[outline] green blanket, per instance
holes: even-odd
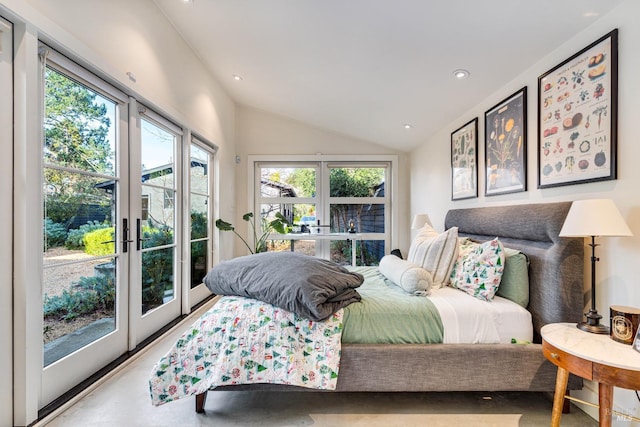
[[[426,297],[410,295],[379,273],[377,267],[353,267],[352,271],[362,274],[366,280],[358,289],[358,293],[362,296],[362,300],[351,304],[344,309],[342,343],[375,344],[405,344],[442,343],[444,330],[441,319],[435,305]]]

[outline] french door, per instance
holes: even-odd
[[[180,255],[178,244],[182,228],[177,225],[182,223],[180,207],[182,203],[180,174],[182,137],[182,130],[174,124],[138,103],[132,97],[130,101],[131,109],[130,122],[132,126],[130,134],[131,140],[130,172],[131,176],[131,238],[134,249],[131,254],[131,283],[135,284],[137,291],[132,293],[129,308],[131,323],[129,345],[132,349],[143,340],[159,329],[158,325],[163,326],[181,314],[181,295],[182,289],[178,287],[180,274],[178,260]]]
[[[181,208],[181,129],[149,110],[99,78],[43,45],[41,49],[43,90],[42,210],[43,232],[42,282],[43,292],[43,367],[39,408],[43,407],[129,350],[136,348],[143,340],[180,315],[182,309],[180,277]]]

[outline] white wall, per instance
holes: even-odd
[[[623,238],[600,238],[597,256],[601,259],[597,267],[597,310],[604,316],[603,323],[609,324],[609,305],[626,305],[640,307],[640,291],[634,266],[640,258],[640,193],[637,186],[640,181],[640,149],[637,117],[640,112],[640,80],[637,75],[640,68],[640,27],[636,24],[640,13],[640,2],[628,0],[564,44],[550,51],[548,55],[496,92],[493,96],[474,106],[411,153],[411,213],[428,212],[435,226],[443,229],[444,217],[448,209],[481,206],[527,203],[537,203],[594,198],[610,198],[614,200],[635,236]],[[539,76],[615,28],[619,28],[618,180],[538,190],[537,183],[537,80]],[[486,197],[454,202],[450,201],[450,133],[474,117],[479,117],[479,193],[484,194],[484,112],[526,84],[528,88],[528,192]],[[632,391],[615,388],[613,409],[639,417],[640,413],[638,400]],[[582,392],[573,394],[592,402],[597,402],[597,384],[588,382]],[[590,251],[585,252],[585,290],[590,288]],[[627,421],[617,421],[614,415],[614,425],[625,426],[636,425]],[[590,408],[584,409],[596,418],[598,412]]]
[[[151,0],[88,0],[82,1],[0,0],[0,15],[15,23],[16,45],[14,166],[16,178],[14,184],[14,217],[13,320],[14,364],[13,377],[14,425],[28,425],[37,417],[41,359],[41,293],[38,268],[33,268],[33,250],[41,246],[39,218],[33,206],[40,206],[40,179],[37,165],[41,141],[38,108],[38,81],[37,38],[45,41],[159,112],[219,147],[218,162],[218,176],[233,176],[235,104],[208,72]],[[234,198],[234,182],[232,178],[219,187],[220,200],[229,200]],[[0,183],[11,183],[13,179],[10,166],[0,169]],[[223,216],[234,216],[233,205],[222,203],[219,208]],[[0,345],[3,349],[11,347],[11,338],[2,333]],[[232,247],[221,247],[221,257],[229,257],[233,252]],[[2,215],[12,216],[3,202]],[[3,399],[2,408],[12,403]],[[129,78],[128,71],[135,77],[135,81]],[[6,422],[0,417],[0,425]]]
[[[248,184],[247,155],[289,154],[294,155],[314,155],[320,153],[324,155],[368,154],[398,154],[398,183],[399,193],[395,201],[398,205],[399,218],[398,225],[399,231],[398,242],[401,247],[408,246],[407,239],[410,220],[408,212],[409,203],[408,184],[408,159],[406,153],[394,150],[341,134],[315,127],[290,119],[259,110],[238,105],[236,112],[236,153],[240,158],[240,163],[236,165],[236,218],[232,218],[234,224],[242,224],[242,215],[250,210],[248,196]],[[221,240],[234,238],[230,233],[223,233]],[[236,246],[238,253],[235,255],[242,255],[242,248]]]

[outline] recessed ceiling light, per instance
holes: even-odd
[[[458,79],[464,79],[468,77],[469,77],[470,73],[468,70],[462,69],[458,69],[453,72],[454,76]]]
[[[404,124],[404,128],[408,130],[408,129],[412,129],[413,127],[413,125],[409,124]]]
[[[234,74],[232,76],[235,81],[240,81],[244,79],[239,75],[235,74]]]
[[[588,18],[600,16],[598,12],[590,11],[584,13],[583,16]]]

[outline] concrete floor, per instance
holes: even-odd
[[[188,320],[139,355],[69,407],[63,408],[37,424],[50,427],[99,426],[137,427],[150,426],[156,427],[209,426],[411,426],[549,426],[552,404],[550,395],[542,393],[372,393],[288,392],[262,392],[228,391],[209,392],[204,414],[196,414],[194,410],[194,398],[186,398],[158,407],[151,406],[148,388],[148,376],[155,362],[165,354],[180,334],[194,320]],[[597,422],[573,405],[572,412],[562,416],[562,426],[598,426]]]

